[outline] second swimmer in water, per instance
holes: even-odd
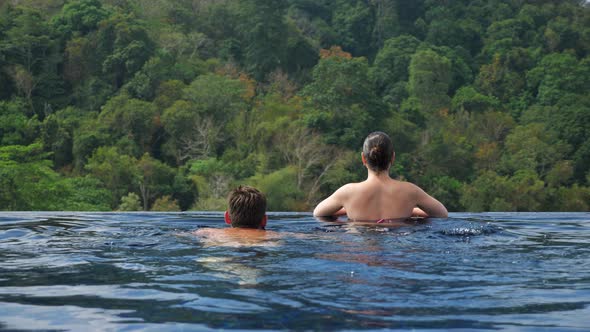
[[[356,221],[376,221],[380,223],[390,220],[396,220],[408,218],[413,216],[422,217],[437,217],[444,218],[448,217],[448,212],[444,205],[412,183],[395,180],[389,176],[389,170],[395,159],[395,154],[392,142],[388,135],[382,132],[375,132],[368,135],[363,144],[362,161],[368,171],[368,176],[365,181],[358,183],[351,183],[344,185],[323,201],[314,210],[314,216],[325,217],[347,214],[349,219]]]

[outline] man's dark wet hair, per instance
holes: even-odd
[[[367,163],[367,166],[373,171],[380,172],[388,169],[392,160],[394,151],[393,144],[390,138],[386,133],[377,131],[368,135],[363,144],[363,155]]]
[[[267,203],[264,194],[252,187],[246,186],[240,186],[231,191],[228,197],[228,211],[232,227],[243,228],[250,228],[257,229],[261,227],[266,211],[266,207]]]

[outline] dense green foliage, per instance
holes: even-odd
[[[583,1],[521,0],[389,0],[287,0],[80,0],[22,1],[0,2],[0,210],[149,210],[224,209],[227,191],[238,184],[251,184],[267,193],[271,210],[307,210],[345,182],[360,181],[366,176],[359,157],[362,140],[370,131],[381,130],[392,135],[398,156],[391,175],[417,183],[455,211],[587,211],[590,207],[590,8]]]

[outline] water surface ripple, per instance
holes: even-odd
[[[147,331],[229,329],[292,330],[440,330],[587,331],[590,327],[590,213],[457,213],[446,219],[436,219],[395,228],[355,226],[318,221],[306,213],[270,213],[269,228],[282,236],[251,247],[208,243],[190,232],[203,227],[223,228],[222,214],[201,212],[178,213],[28,213],[0,213],[0,330],[136,330]]]

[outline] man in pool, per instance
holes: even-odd
[[[228,199],[228,209],[225,213],[225,222],[235,228],[255,229],[264,230],[267,222],[266,207],[267,204],[265,195],[253,187],[245,186],[240,186],[230,192]]]
[[[231,228],[217,229],[219,228],[202,228],[192,233],[203,238],[208,245],[238,246],[266,245],[276,245],[276,243],[264,241],[278,239],[278,233],[265,231],[267,221],[266,208],[266,199],[263,193],[253,187],[245,186],[240,186],[231,191],[228,197],[228,207],[224,217],[226,224],[231,225]]]
[[[351,183],[344,185],[323,201],[313,211],[315,217],[327,217],[347,214],[349,219],[353,221],[375,221],[379,223],[406,219],[413,216],[418,217],[437,217],[444,218],[448,217],[448,212],[444,205],[412,183],[395,180],[389,176],[389,170],[395,159],[395,154],[392,142],[388,135],[382,132],[375,132],[368,135],[364,142],[361,157],[362,161],[368,172],[368,176],[365,181],[358,183]]]

